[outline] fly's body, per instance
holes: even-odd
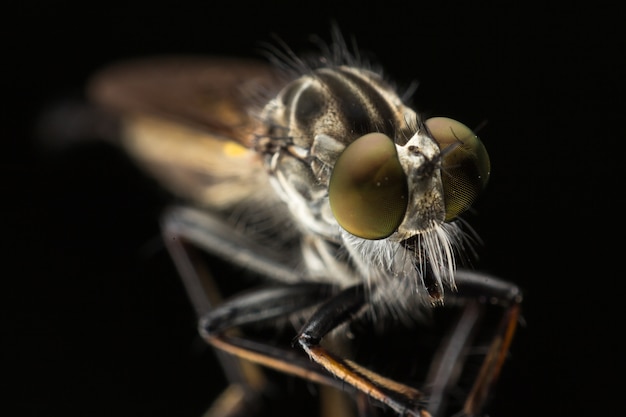
[[[432,364],[429,399],[419,390],[383,377],[322,347],[321,340],[341,325],[369,312],[372,320],[385,314],[395,320],[413,317],[450,297],[456,304],[472,306],[477,293],[494,298],[506,310],[464,409],[467,414],[478,414],[500,369],[514,330],[520,298],[517,287],[486,277],[456,272],[455,256],[468,250],[469,240],[456,217],[470,206],[486,184],[490,172],[489,157],[477,136],[461,123],[442,117],[422,120],[381,75],[351,57],[340,40],[329,55],[310,65],[294,58],[278,67],[248,61],[211,58],[157,58],[115,65],[95,77],[90,89],[93,98],[118,120],[120,143],[144,168],[187,204],[169,210],[164,219],[165,241],[177,265],[199,317],[201,335],[217,350],[322,384],[352,389],[402,414],[426,416],[443,413],[438,406],[456,379],[471,338],[457,329],[451,332],[447,346],[451,353]],[[269,279],[275,285],[222,302],[190,252],[196,246]],[[282,351],[233,337],[230,330],[241,325],[304,313],[306,322],[294,338],[309,358],[295,357],[292,350]],[[244,387],[250,398],[263,391],[238,360],[221,358],[232,384]]]

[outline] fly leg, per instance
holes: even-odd
[[[274,261],[269,255],[264,258],[255,258],[254,253],[264,253],[257,248],[250,247],[251,240],[242,237],[220,219],[202,211],[186,207],[174,207],[167,210],[162,219],[162,231],[165,244],[182,280],[189,298],[199,320],[223,302],[218,286],[200,255],[201,249],[225,258],[265,275],[274,274],[283,276],[292,272],[283,267],[279,260]],[[221,416],[252,416],[260,403],[260,397],[267,387],[267,381],[261,368],[251,362],[245,361],[222,350],[215,349],[216,356],[230,385],[213,404],[206,417]],[[229,335],[234,338],[237,334],[237,329],[229,329]]]
[[[490,342],[485,357],[469,394],[464,401],[462,416],[476,416],[480,414],[497,379],[509,349],[519,318],[522,296],[518,287],[510,283],[482,274],[466,271],[458,271],[456,278],[458,293],[448,294],[446,303],[449,305],[460,304],[463,308],[459,319],[452,328],[433,362],[429,373],[427,386],[430,387],[428,407],[433,416],[445,415],[446,397],[450,390],[456,385],[468,351],[472,346],[473,337],[481,323],[486,305],[494,304],[502,308],[498,323],[489,337]]]
[[[463,297],[478,298],[491,303],[500,305],[504,308],[502,316],[497,327],[478,376],[464,406],[464,413],[469,416],[477,416],[487,399],[490,391],[498,377],[507,354],[520,318],[522,295],[518,287],[510,283],[476,274],[462,275],[459,285],[463,285],[464,289],[459,294]]]
[[[357,285],[344,290],[321,305],[304,326],[295,340],[307,352],[311,359],[326,369],[346,386],[351,387],[388,406],[402,416],[413,416],[426,417],[431,415],[423,409],[421,392],[413,388],[384,377],[352,361],[339,357],[322,346],[321,341],[330,332],[350,320],[368,307],[365,288],[361,285]]]
[[[254,324],[281,317],[285,317],[320,303],[321,300],[326,299],[333,290],[332,286],[326,284],[310,283],[278,285],[256,289],[239,295],[225,302],[202,317],[199,324],[199,332],[207,342],[220,350],[240,358],[318,383],[334,386],[339,385],[324,370],[297,351],[290,348],[283,348],[230,333],[234,328],[248,324]]]
[[[197,317],[209,311],[215,306],[222,302],[222,297],[211,273],[201,261],[198,249],[185,237],[184,232],[174,217],[166,216],[163,223],[164,242],[181,278]],[[229,385],[212,404],[203,417],[215,417],[222,416],[235,417],[255,414],[258,410],[259,396],[265,385],[265,377],[262,372],[257,366],[241,360],[215,348],[214,353],[228,381]]]

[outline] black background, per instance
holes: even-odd
[[[492,177],[488,190],[468,218],[485,241],[479,268],[519,284],[525,291],[524,316],[526,325],[519,330],[490,412],[492,416],[597,415],[624,407],[615,390],[623,380],[624,358],[619,339],[624,328],[619,255],[623,252],[620,205],[620,177],[624,84],[619,82],[626,39],[614,12],[590,5],[591,9],[555,7],[450,6],[419,2],[403,5],[357,2],[334,3],[258,2],[205,2],[194,4],[137,2],[130,5],[53,3],[45,5],[24,4],[4,12],[2,90],[2,144],[3,300],[3,394],[8,394],[1,407],[13,408],[15,415],[199,416],[223,378],[196,334],[193,315],[174,270],[159,241],[158,214],[167,200],[123,155],[99,143],[53,151],[36,140],[33,131],[39,113],[62,97],[78,97],[89,74],[112,60],[161,53],[195,53],[254,57],[260,41],[271,41],[273,32],[299,52],[309,49],[308,35],[317,34],[327,39],[333,19],[384,67],[388,76],[405,86],[414,79],[421,83],[413,100],[419,110],[454,117],[473,127],[487,121],[481,135],[492,157]]]

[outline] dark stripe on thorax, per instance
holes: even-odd
[[[353,134],[359,136],[376,131],[376,126],[366,105],[354,88],[341,73],[336,70],[317,71],[315,76],[324,86],[331,95],[338,106],[339,115],[345,124]]]
[[[350,71],[343,69],[339,69],[342,75],[352,82],[357,88],[361,90],[361,94],[366,97],[370,103],[370,107],[373,108],[376,114],[374,118],[376,119],[378,131],[385,134],[393,139],[396,133],[396,122],[395,113],[387,99],[383,96],[382,96],[374,83],[366,80]]]

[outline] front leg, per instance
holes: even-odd
[[[362,392],[368,396],[388,406],[402,416],[427,417],[431,415],[423,408],[421,392],[413,388],[384,377],[352,361],[339,357],[321,346],[322,338],[342,324],[349,321],[369,306],[366,298],[365,289],[362,285],[357,285],[343,291],[327,301],[314,313],[297,336],[296,340],[312,359],[344,383]]]
[[[338,387],[338,382],[326,374],[324,370],[297,351],[254,340],[231,332],[244,325],[254,324],[290,315],[306,309],[327,298],[334,288],[330,285],[315,283],[302,283],[289,285],[278,285],[256,289],[238,295],[210,311],[200,319],[199,330],[205,341],[220,351],[228,353],[236,357],[317,383]]]
[[[447,304],[461,307],[461,313],[458,320],[450,329],[432,362],[427,382],[429,389],[428,409],[434,415],[444,415],[447,403],[446,398],[458,381],[467,356],[472,347],[475,334],[481,327],[488,331],[482,336],[488,343],[487,351],[479,371],[473,377],[472,388],[465,399],[462,411],[459,415],[468,416],[476,416],[480,415],[496,382],[509,348],[519,319],[522,296],[520,289],[513,284],[481,273],[463,270],[458,270],[456,276],[458,291],[447,294]],[[489,314],[496,314],[497,324],[492,327],[484,327],[488,305],[494,305],[499,308]]]
[[[459,296],[463,298],[478,299],[488,299],[491,303],[501,306],[503,310],[500,320],[493,334],[491,342],[479,373],[464,406],[464,415],[473,416],[478,415],[487,400],[489,393],[497,380],[510,347],[520,317],[522,297],[521,291],[516,285],[480,274],[466,272],[458,275],[458,279],[460,291]]]

